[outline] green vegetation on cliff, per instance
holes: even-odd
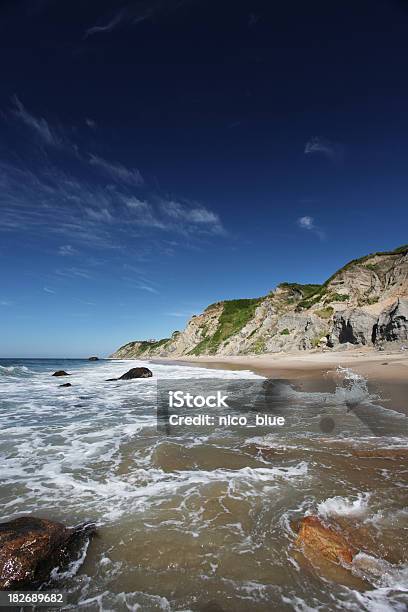
[[[330,306],[323,308],[315,311],[315,314],[321,318],[324,319],[328,319],[333,315],[334,309]]]
[[[154,341],[140,341],[140,345],[137,350],[136,355],[136,356],[140,355],[144,355],[145,353],[158,348],[165,345],[165,344],[171,340],[170,338],[165,338],[160,340]]]
[[[310,297],[320,290],[321,285],[317,284],[303,284],[291,282],[282,282],[277,286],[282,289],[287,289],[299,292],[301,293],[304,300]]]
[[[240,331],[254,315],[256,307],[261,303],[264,298],[255,298],[253,299],[246,299],[230,300],[223,302],[223,309],[219,319],[217,329],[213,335],[204,337],[203,340],[192,349],[189,354],[195,355],[206,354],[211,354],[215,353],[218,347],[226,340]]]

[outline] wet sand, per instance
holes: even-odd
[[[163,360],[155,359],[151,362],[186,364],[215,369],[250,370],[257,374],[274,379],[284,379],[294,384],[299,389],[305,391],[323,391],[332,392],[338,379],[338,367],[347,368],[367,379],[369,392],[379,395],[386,402],[386,406],[408,415],[408,351],[385,350],[381,352],[365,347],[339,352],[332,351],[311,353],[275,354],[228,356],[212,356],[190,357],[185,360],[179,359],[175,360],[167,359]]]

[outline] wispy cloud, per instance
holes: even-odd
[[[138,284],[136,288],[140,290],[146,291],[150,293],[157,294],[159,294],[159,291],[153,287],[150,286],[145,284]]]
[[[91,248],[118,249],[129,248],[129,244],[137,244],[137,257],[143,256],[147,260],[158,254],[172,255],[179,248],[194,248],[201,240],[211,236],[224,236],[226,232],[217,213],[200,204],[161,198],[153,193],[143,199],[132,193],[134,188],[118,185],[110,189],[103,184],[87,182],[75,175],[63,171],[53,162],[40,160],[34,171],[22,163],[18,165],[0,161],[0,197],[2,212],[0,231],[25,232],[48,235],[54,234],[60,237],[62,246],[57,248],[58,255],[66,257],[74,255],[74,251]],[[175,240],[175,234],[185,236],[181,243]]]
[[[85,121],[86,125],[91,129],[96,129],[97,125],[95,121],[94,120],[90,118],[86,118]]]
[[[98,209],[86,207],[85,210],[86,214],[94,221],[101,222],[105,222],[109,223],[113,221],[112,215],[110,211],[107,207],[100,208]]]
[[[171,256],[180,248],[199,248],[199,244],[212,236],[222,236],[226,234],[219,215],[204,204],[175,198],[159,196],[156,189],[145,184],[139,170],[115,161],[109,161],[95,154],[83,154],[80,148],[64,135],[66,131],[63,127],[54,128],[45,119],[36,117],[26,110],[20,100],[16,97],[14,117],[28,126],[41,141],[55,147],[64,147],[64,156],[46,151],[43,155],[26,157],[24,153],[12,162],[0,160],[0,203],[2,212],[0,232],[17,232],[21,235],[25,232],[31,235],[57,236],[60,246],[54,247],[60,257],[70,257],[94,248],[123,251],[131,249],[135,260],[151,261],[152,257]],[[80,276],[77,272],[64,270],[61,275]],[[70,157],[70,164],[66,163],[66,153],[76,153]],[[176,234],[184,238],[178,242],[174,240]],[[84,168],[89,171],[85,180]],[[107,186],[106,176],[112,179]],[[91,173],[89,166],[97,170]]]
[[[79,278],[88,280],[92,278],[91,274],[86,270],[81,268],[71,267],[70,268],[58,269],[54,272],[59,276],[70,278]]]
[[[122,22],[126,14],[125,10],[121,8],[121,10],[111,17],[109,21],[103,24],[96,24],[87,29],[84,34],[84,39],[86,39],[90,36],[94,35],[94,34],[110,32],[111,31]]]
[[[319,239],[324,240],[326,236],[324,231],[318,226],[317,226],[313,217],[308,215],[306,215],[297,219],[297,223],[300,228],[307,231],[312,232],[317,235]]]
[[[110,162],[96,155],[90,154],[89,159],[90,164],[101,169],[105,173],[114,180],[133,186],[139,186],[143,184],[144,180],[139,170],[135,168],[131,169],[127,168],[122,164]]]
[[[195,313],[192,311],[187,312],[179,311],[175,311],[173,312],[169,312],[163,313],[167,316],[175,317],[180,318],[189,318]]]
[[[343,158],[344,152],[344,148],[340,144],[332,142],[328,140],[317,137],[313,137],[306,143],[304,151],[305,155],[316,154],[320,154],[324,156],[334,162],[340,162]]]
[[[8,307],[13,305],[13,302],[9,300],[5,300],[3,299],[1,300],[0,301],[0,306],[4,307]]]
[[[194,227],[195,229],[204,231],[213,234],[221,234],[226,233],[219,217],[216,213],[202,206],[184,204],[173,200],[166,200],[161,202],[161,207],[165,215],[183,224],[188,227]]]
[[[47,287],[43,287],[44,292],[48,293],[49,294],[54,294],[57,293],[53,290]]]
[[[153,205],[134,196],[129,197],[125,195],[122,199],[130,213],[130,221],[135,222],[142,226],[161,229],[166,229],[166,225],[158,219],[156,212]]]
[[[62,146],[62,141],[55,131],[44,118],[36,118],[33,114],[29,113],[17,96],[16,94],[13,98],[14,105],[15,107],[13,111],[14,115],[20,119],[25,124],[32,129],[43,142],[49,146],[58,147]]]
[[[144,2],[140,0],[129,2],[118,11],[112,14],[100,18],[97,23],[85,30],[84,40],[96,34],[106,34],[120,27],[129,26],[135,26],[158,15],[174,11],[181,7],[188,0],[167,0],[164,2],[161,0],[145,0]]]
[[[58,255],[63,256],[72,256],[77,254],[78,252],[75,248],[68,244],[69,245],[61,245],[58,250]]]

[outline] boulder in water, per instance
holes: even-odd
[[[96,356],[92,356],[87,359],[90,361],[97,361],[100,359]]]
[[[131,369],[127,372],[118,378],[108,379],[106,381],[129,380],[139,378],[148,378],[153,376],[151,370],[145,367],[137,367]]]
[[[35,589],[50,578],[51,571],[57,566],[64,567],[77,555],[82,545],[95,531],[95,524],[84,524],[70,529],[60,523],[30,516],[22,517],[0,524],[0,589],[4,590],[17,589]]]
[[[340,533],[327,526],[316,516],[306,516],[301,520],[299,533],[296,542],[297,546],[303,549],[306,554],[308,550],[315,556],[318,555],[328,560],[339,564],[345,563],[350,564],[357,552]]]
[[[69,376],[70,374],[63,370],[60,370],[53,373],[52,376],[58,376],[56,377],[63,376]]]
[[[59,387],[70,387],[73,385],[70,383],[67,383],[59,385]]]

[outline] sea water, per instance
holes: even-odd
[[[365,380],[346,370],[338,372],[338,384],[331,392],[307,393],[282,380],[273,383],[273,402],[285,416],[285,427],[205,427],[168,436],[158,430],[156,418],[157,380],[190,379],[248,380],[248,386],[261,378],[248,371],[214,371],[198,367],[114,360],[0,360],[0,521],[27,514],[58,520],[70,526],[88,519],[97,523],[99,534],[63,574],[54,571],[55,585],[68,593],[68,610],[157,610],[180,611],[209,609],[236,612],[282,610],[336,610],[405,611],[408,605],[407,508],[408,467],[402,457],[357,456],[354,450],[408,447],[406,416],[391,410],[381,398],[369,394]],[[307,514],[316,514],[325,520],[333,519],[369,534],[366,549],[355,556],[351,569],[315,566],[295,547],[295,522]],[[106,382],[139,365],[149,366],[155,375],[152,379]],[[53,371],[68,370],[70,377],[51,377]],[[59,387],[68,380],[72,387]]]

